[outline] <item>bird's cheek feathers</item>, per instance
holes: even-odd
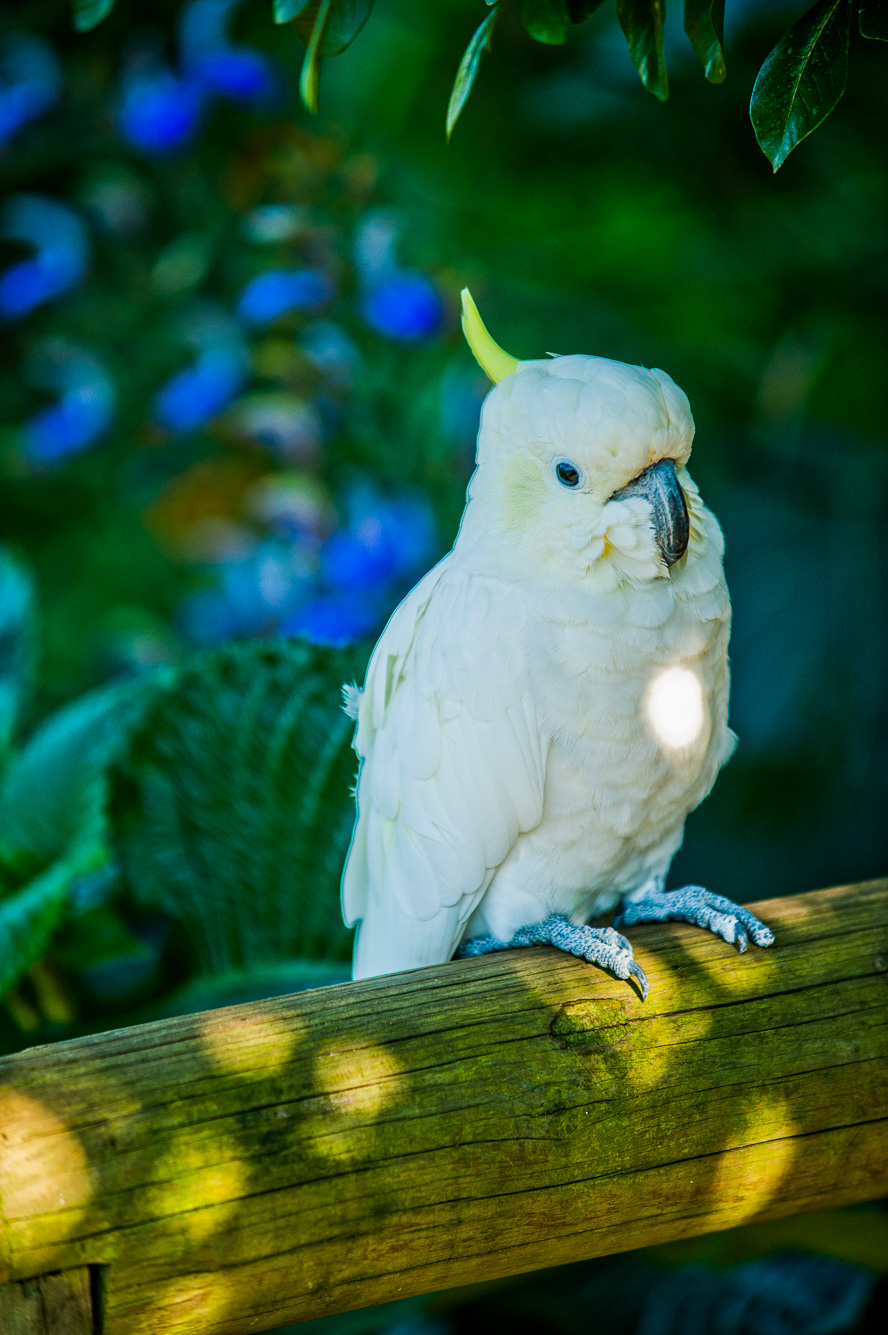
[[[664,577],[666,571],[656,545],[650,505],[640,499],[603,503],[587,492],[563,489],[563,495],[553,488],[538,460],[532,458],[519,460],[497,479],[496,495],[490,497],[489,521],[513,552],[517,572],[531,579],[551,579],[557,582],[584,581],[591,578],[596,587],[613,587],[629,578],[644,581]],[[477,503],[487,506],[486,488],[478,489]]]

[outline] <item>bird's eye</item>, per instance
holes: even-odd
[[[564,486],[570,488],[574,488],[578,486],[582,480],[582,472],[575,464],[568,460],[560,460],[555,467],[556,476],[559,482]]]

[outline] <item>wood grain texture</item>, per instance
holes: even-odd
[[[774,1217],[874,1198],[888,1189],[888,880],[754,905],[777,934],[776,947],[743,955],[702,931],[678,925],[632,929],[632,940],[652,987],[648,1002],[595,968],[549,949],[526,950],[194,1015],[31,1050],[0,1061],[0,1281],[88,1265],[104,1265],[103,1335],[229,1335]]]
[[[73,1270],[0,1285],[0,1335],[93,1335],[94,1331],[89,1270],[85,1266]]]

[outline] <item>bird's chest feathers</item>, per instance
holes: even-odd
[[[538,621],[538,650],[546,659],[541,719],[553,740],[548,787],[550,800],[559,801],[558,785],[564,785],[564,801],[573,801],[569,789],[578,786],[603,802],[623,792],[644,803],[655,793],[668,805],[684,806],[702,781],[707,789],[730,744],[726,724],[729,679],[727,657],[730,606],[724,582],[697,597],[662,581],[640,589],[632,587],[604,598],[588,597],[574,591],[547,601]]]

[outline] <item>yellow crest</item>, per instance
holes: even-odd
[[[490,379],[496,383],[515,371],[519,364],[518,360],[508,354],[496,344],[485,327],[469,290],[465,287],[462,291],[462,328],[470,348],[478,363]]]

